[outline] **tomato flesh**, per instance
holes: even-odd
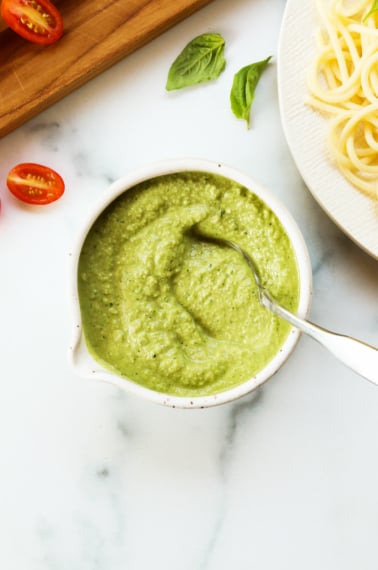
[[[42,205],[48,204],[55,201],[61,197],[64,192],[65,188],[64,182],[62,178],[57,172],[50,168],[45,166],[33,163],[23,163],[14,167],[9,173],[7,179],[7,185],[11,193],[20,200],[29,204]]]
[[[3,0],[1,6],[1,15],[10,28],[25,39],[38,44],[47,45],[55,42],[63,35],[63,22],[62,17],[58,9],[48,0]]]

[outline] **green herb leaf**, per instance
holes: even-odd
[[[263,72],[267,66],[272,56],[271,56],[262,61],[256,62],[242,68],[235,74],[230,95],[231,108],[235,116],[238,118],[245,119],[249,128],[250,112],[254,97],[256,87]]]
[[[374,12],[378,11],[378,0],[374,0],[373,4],[371,9],[366,16],[365,15],[364,21],[370,17]]]
[[[217,78],[224,69],[226,63],[223,55],[224,51],[225,41],[220,34],[202,34],[189,42],[173,63],[169,71],[166,87],[168,91],[208,81]]]

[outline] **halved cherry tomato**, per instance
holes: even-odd
[[[38,44],[46,45],[54,43],[62,36],[63,30],[63,22],[62,17],[58,9],[48,0],[3,0],[1,4],[1,15],[10,28],[25,39]]]
[[[64,182],[61,176],[55,171],[48,167],[33,163],[21,163],[13,168],[9,173],[7,179],[7,185],[11,193],[19,199],[29,204],[44,205],[55,201],[63,195],[65,187]]]

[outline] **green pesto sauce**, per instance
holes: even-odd
[[[296,311],[299,295],[299,281],[296,260],[289,238],[275,214],[255,195],[237,183],[218,175],[196,172],[186,172],[158,177],[139,184],[123,194],[104,211],[89,231],[80,255],[78,275],[79,296],[84,333],[88,347],[94,358],[107,368],[153,390],[180,396],[201,396],[217,393],[238,385],[255,375],[276,355],[288,335],[290,326],[260,305],[253,275],[242,257],[232,249],[201,241],[189,231],[196,223],[203,232],[236,241],[253,257],[260,270],[262,280],[277,299],[290,310]]]

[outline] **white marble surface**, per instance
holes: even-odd
[[[67,253],[87,210],[112,181],[136,167],[163,158],[194,156],[222,161],[246,171],[278,195],[297,219],[308,245],[314,273],[313,321],[377,344],[377,262],[357,248],[320,210],[298,175],[281,130],[278,106],[275,59],[260,83],[253,110],[252,128],[248,131],[230,112],[228,97],[233,75],[241,66],[275,53],[285,0],[214,0],[213,3],[0,141],[1,202],[0,231],[1,280],[0,441],[0,568],[6,570],[143,570],[153,568],[168,570],[357,570],[378,569],[378,389],[342,366],[311,340],[303,337],[291,359],[271,381],[257,392],[233,404],[205,410],[170,410],[139,400],[107,385],[77,379],[69,366],[66,354],[70,336],[70,316],[67,309]],[[168,66],[186,42],[205,31],[219,31],[227,38],[227,69],[217,82],[175,93],[164,92]],[[24,160],[52,165],[66,178],[66,195],[53,206],[34,210],[17,203],[6,191],[4,180],[9,168]]]

